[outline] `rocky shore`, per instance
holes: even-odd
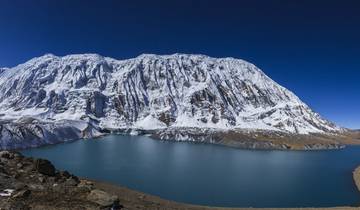
[[[151,137],[156,140],[181,142],[181,141],[197,143],[214,144],[232,147],[242,149],[271,150],[302,150],[306,151],[313,150],[327,150],[342,149],[346,147],[346,145],[360,145],[360,132],[357,132],[349,130],[341,133],[315,134],[294,134],[274,131],[262,130],[246,130],[242,129],[224,130],[205,128],[190,128],[180,127],[178,128],[156,129],[152,130],[130,129],[120,129],[108,131],[111,133],[125,135],[146,135]]]
[[[122,206],[119,203],[119,198],[115,195],[110,194],[94,187],[93,183],[79,178],[65,171],[56,170],[54,166],[48,160],[31,158],[25,157],[16,152],[0,151],[0,209],[18,210],[35,209],[42,210],[65,209],[108,209],[111,207],[114,209],[121,209]]]
[[[25,157],[18,152],[0,151],[0,210],[24,210],[28,209],[43,210],[58,210],[73,209],[77,210],[108,209],[171,209],[214,210],[252,210],[257,208],[228,208],[199,206],[186,204],[165,200],[155,196],[132,190],[123,187],[101,182],[90,180],[80,178],[65,171],[57,170],[48,160]],[[360,187],[360,167],[354,171],[354,179],[358,187]],[[316,209],[360,209],[357,207],[336,207],[332,208],[306,208],[307,210]],[[295,210],[304,208],[290,208]]]

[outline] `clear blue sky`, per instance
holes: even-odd
[[[0,0],[0,66],[12,67],[34,57],[49,53],[60,55],[76,53],[95,53],[120,59],[133,57],[143,53],[171,54],[176,52],[187,53],[199,53],[217,57],[230,56],[247,60],[255,64],[276,81],[294,92],[304,101],[323,116],[343,126],[360,129],[360,1],[354,0],[297,0],[251,0],[247,1],[235,0],[220,0],[216,1],[206,0],[178,0],[148,1],[126,0],[120,1],[32,0]]]

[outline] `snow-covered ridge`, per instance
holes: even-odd
[[[290,91],[276,83],[254,65],[243,60],[231,58],[214,58],[203,55],[180,54],[166,55],[143,54],[135,58],[124,60],[118,60],[94,54],[80,54],[61,57],[50,54],[32,59],[25,63],[9,69],[0,69],[0,119],[16,119],[26,116],[48,121],[71,120],[97,119],[100,127],[110,129],[118,129],[131,128],[147,130],[172,127],[186,127],[228,129],[262,129],[304,134],[311,133],[336,132],[342,129],[322,118],[314,112],[295,95]]]

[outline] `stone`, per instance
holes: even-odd
[[[16,191],[17,190],[18,191],[24,189],[26,186],[27,188],[27,185],[23,183],[19,182],[17,182],[13,184]]]
[[[92,190],[87,197],[87,201],[88,200],[92,202],[96,203],[101,206],[104,207],[109,207],[113,205],[114,203],[119,201],[118,197],[114,195],[111,195],[101,190],[100,190],[94,189],[96,190]]]
[[[75,186],[72,190],[72,192],[76,193],[77,194],[82,194],[80,195],[86,194],[86,195],[90,193],[92,189],[90,189],[87,187],[79,184],[79,186],[78,184],[76,188]]]
[[[55,168],[50,161],[43,159],[36,159],[35,163],[35,167],[36,171],[37,171],[42,174],[50,176],[54,176],[55,174]]]
[[[61,171],[60,174],[60,176],[67,178],[68,178],[72,175],[67,171]]]
[[[92,182],[85,180],[81,180],[79,184],[78,183],[78,187],[83,188],[85,188],[89,190],[93,190],[94,188],[94,186]]]
[[[55,184],[52,185],[52,191],[57,193],[62,194],[66,193],[67,191],[66,187],[64,185],[55,183]]]
[[[80,180],[83,182],[87,185],[89,185],[93,186],[94,185],[93,182],[86,180]]]
[[[38,177],[38,179],[40,183],[44,183],[45,181],[45,177]]]
[[[124,206],[119,203],[119,200],[115,200],[117,201],[114,201],[111,207],[111,210],[118,210],[123,209]]]
[[[55,183],[56,181],[55,182],[55,177],[48,177],[47,181],[50,183]]]
[[[30,189],[34,191],[44,191],[45,189],[46,188],[42,185],[38,184],[30,184],[28,185],[29,189]]]
[[[1,165],[0,168],[0,173],[4,174],[8,174],[8,173],[5,168]]]
[[[15,156],[13,154],[8,151],[0,151],[0,157],[3,158],[7,159],[11,159]]]
[[[73,179],[78,183],[80,183],[80,179],[76,176],[75,175],[71,175],[72,180]]]
[[[18,172],[14,174],[13,177],[15,179],[19,179],[21,176],[22,175]]]
[[[18,169],[22,169],[23,168],[23,164],[22,163],[18,163],[17,166]]]
[[[14,194],[13,198],[27,198],[31,193],[31,191],[27,189],[23,190],[22,190],[18,192],[15,194]]]
[[[65,185],[68,186],[77,186],[79,183],[79,181],[71,177],[69,178],[65,181]]]

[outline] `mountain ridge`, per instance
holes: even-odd
[[[290,133],[288,134],[335,133],[342,132],[342,129],[314,112],[292,92],[274,81],[253,64],[240,59],[228,58],[214,58],[204,55],[175,53],[171,55],[143,54],[131,59],[119,60],[95,54],[76,54],[59,57],[52,54],[48,54],[30,60],[15,67],[0,71],[0,119],[14,121],[26,117],[50,123],[65,120],[85,122],[101,130],[156,130],[194,128],[201,130],[213,129],[218,130],[259,130]],[[79,129],[82,133],[83,126]]]

